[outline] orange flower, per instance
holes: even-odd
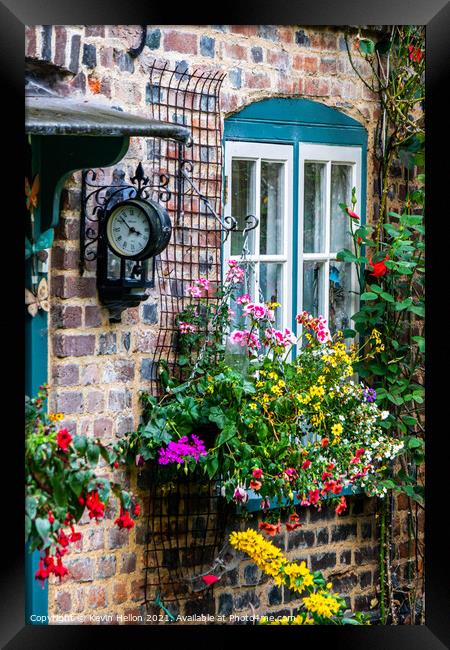
[[[263,530],[268,534],[272,536],[280,532],[281,526],[280,521],[276,524],[271,524],[268,522],[260,522],[258,526],[260,530]]]
[[[262,487],[262,483],[260,481],[252,480],[250,482],[250,488],[256,491],[257,491]]]

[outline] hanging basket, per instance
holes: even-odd
[[[234,509],[221,494],[221,480],[210,480],[200,471],[187,475],[173,466],[160,466],[155,462],[150,465],[146,474],[149,498],[144,565],[144,592],[146,605],[154,604],[159,595],[164,602],[176,602],[192,598],[193,593],[201,592],[209,586],[200,577],[214,571],[214,562],[225,542],[227,524]],[[217,427],[213,426],[195,428],[208,447],[213,445],[217,434]]]

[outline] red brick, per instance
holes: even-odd
[[[289,66],[290,56],[286,52],[274,50],[267,50],[267,59],[268,63],[272,65],[277,69],[282,68],[280,69],[285,69]]]
[[[120,604],[126,601],[128,597],[127,588],[127,584],[124,582],[115,582],[113,588],[113,600],[115,604]]]
[[[121,530],[116,527],[109,530],[109,548],[114,549],[122,547],[128,543],[129,537],[129,533],[127,529],[123,529]]]
[[[83,537],[85,544],[85,550],[90,551],[99,550],[104,548],[104,530],[99,526],[95,526],[90,528],[83,533]]]
[[[105,438],[110,438],[112,435],[113,427],[113,423],[111,419],[107,418],[101,418],[94,421],[93,433],[94,437]]]
[[[102,313],[101,309],[97,306],[85,306],[85,327],[97,327],[101,325],[103,321],[102,317]]]
[[[97,565],[96,578],[104,579],[112,577],[116,572],[116,559],[114,555],[110,555],[98,558]]]
[[[81,413],[83,409],[83,397],[81,392],[64,392],[66,393],[56,394],[56,408],[57,412],[66,414],[69,413]]]
[[[246,73],[246,84],[248,88],[254,88],[259,89],[270,88],[270,80],[267,74],[263,73],[256,73],[250,74]]]
[[[81,385],[88,385],[97,383],[99,379],[99,368],[98,364],[90,364],[81,369]]]
[[[62,357],[77,356],[75,357],[90,355],[94,354],[95,348],[95,335],[84,335],[58,334],[53,336],[53,352],[57,357]]]
[[[238,44],[232,44],[224,43],[222,49],[222,54],[229,58],[245,61],[247,60],[247,48]]]
[[[25,52],[27,57],[33,58],[36,57],[36,26],[27,26],[25,29],[26,45]]]
[[[74,611],[78,613],[82,612],[85,608],[85,592],[83,588],[79,588],[81,589],[78,589],[72,594],[74,598]]]
[[[279,31],[280,41],[288,44],[293,43],[294,38],[293,29],[294,28],[288,27],[286,28],[279,28]]]
[[[66,365],[61,365],[53,366],[52,371],[52,380],[55,385],[60,386],[64,386],[77,385],[79,382],[79,366],[74,364],[70,364]]]
[[[89,588],[87,595],[87,603],[88,607],[92,609],[103,608],[107,606],[107,597],[105,588],[97,585],[96,585]]]
[[[120,573],[124,574],[125,573],[133,573],[136,569],[136,553],[126,553],[122,556],[121,563]]]
[[[317,57],[307,56],[305,56],[303,60],[303,68],[306,72],[311,73],[316,73],[318,68],[318,61]]]
[[[55,276],[52,281],[52,292],[55,297],[66,299],[77,297],[83,298],[96,297],[97,293],[96,288],[96,277],[62,276]]]
[[[61,26],[56,26],[54,32],[55,30],[55,50],[54,61],[56,65],[60,66],[64,66],[66,62],[66,53],[67,37],[67,33],[65,27]]]
[[[255,25],[233,25],[229,27],[231,31],[232,32],[240,34],[247,36],[255,36],[257,33],[257,26]]]
[[[305,81],[305,95],[320,96],[325,96],[330,94],[330,86],[329,82],[319,78],[306,78]]]
[[[53,305],[51,309],[51,319],[52,327],[56,329],[65,328],[75,328],[80,327],[82,323],[81,316],[82,312],[81,307],[75,306]]]
[[[337,63],[335,58],[329,57],[325,57],[320,59],[320,66],[319,68],[321,73],[330,74],[336,74],[337,70]]]
[[[52,267],[55,269],[69,270],[78,269],[79,265],[79,251],[72,249],[68,249],[58,246],[52,249]]]
[[[85,26],[85,35],[88,37],[96,36],[99,37],[105,37],[105,26],[101,25],[91,25],[89,26]]]
[[[89,391],[87,398],[87,413],[98,413],[104,411],[104,399],[103,394],[99,391]]]
[[[142,601],[144,597],[144,584],[142,579],[140,579],[131,582],[131,600],[136,601]]]
[[[124,310],[122,316],[122,324],[133,325],[139,323],[140,319],[139,312],[139,307],[134,307]]]
[[[337,50],[338,48],[337,35],[327,32],[317,32],[310,35],[312,47],[322,50]]]
[[[92,581],[94,576],[94,564],[92,558],[80,557],[79,558],[67,560],[65,563],[69,570],[69,577],[78,582]]]
[[[298,70],[303,70],[303,55],[299,54],[294,55],[294,56],[292,60],[292,65],[293,69]]]
[[[71,611],[72,607],[72,600],[70,592],[64,591],[57,591],[56,596],[56,605],[57,613],[66,613]]]
[[[197,35],[179,31],[171,30],[164,33],[164,38],[163,42],[165,51],[174,51],[189,54],[197,54],[198,48]]]

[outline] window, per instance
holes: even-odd
[[[226,174],[228,181],[228,199],[225,215],[232,215],[238,222],[238,231],[231,233],[226,243],[224,252],[226,259],[240,258],[243,242],[242,232],[246,226],[245,219],[249,214],[258,218],[258,226],[249,232],[248,241],[249,285],[246,289],[251,295],[267,302],[278,302],[284,306],[284,310],[277,310],[277,328],[284,327],[289,325],[291,294],[289,289],[292,272],[292,209],[293,153],[292,146],[255,143],[233,142],[227,147]],[[238,305],[232,305],[233,309],[239,313],[240,309]]]
[[[338,203],[350,205],[352,188],[357,190],[357,210],[363,219],[365,208],[365,182],[367,133],[359,123],[337,110],[309,100],[273,98],[254,103],[225,120],[225,162],[226,192],[225,215],[237,218],[239,232],[231,233],[224,247],[224,259],[239,258],[242,246],[242,232],[247,214],[255,215],[259,220],[259,226],[249,234],[249,292],[267,301],[275,301],[283,304],[278,313],[277,327],[289,327],[297,331],[295,315],[304,309],[316,315],[321,314],[327,319],[331,330],[352,328],[351,316],[357,311],[356,275],[352,265],[336,260],[337,252],[343,248],[352,248],[349,220],[342,213]],[[233,306],[234,310],[239,313],[239,306]]]
[[[351,316],[357,311],[356,296],[356,274],[352,264],[337,261],[336,256],[338,251],[344,248],[352,249],[349,219],[342,213],[339,204],[351,205],[352,188],[357,187],[357,205],[360,205],[361,149],[300,143],[299,186],[299,219],[300,233],[299,276],[299,308],[309,312],[316,316],[321,314],[327,319],[331,332],[351,328]]]

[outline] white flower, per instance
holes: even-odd
[[[385,420],[388,416],[389,418],[389,411],[382,411],[380,416],[382,420]]]

